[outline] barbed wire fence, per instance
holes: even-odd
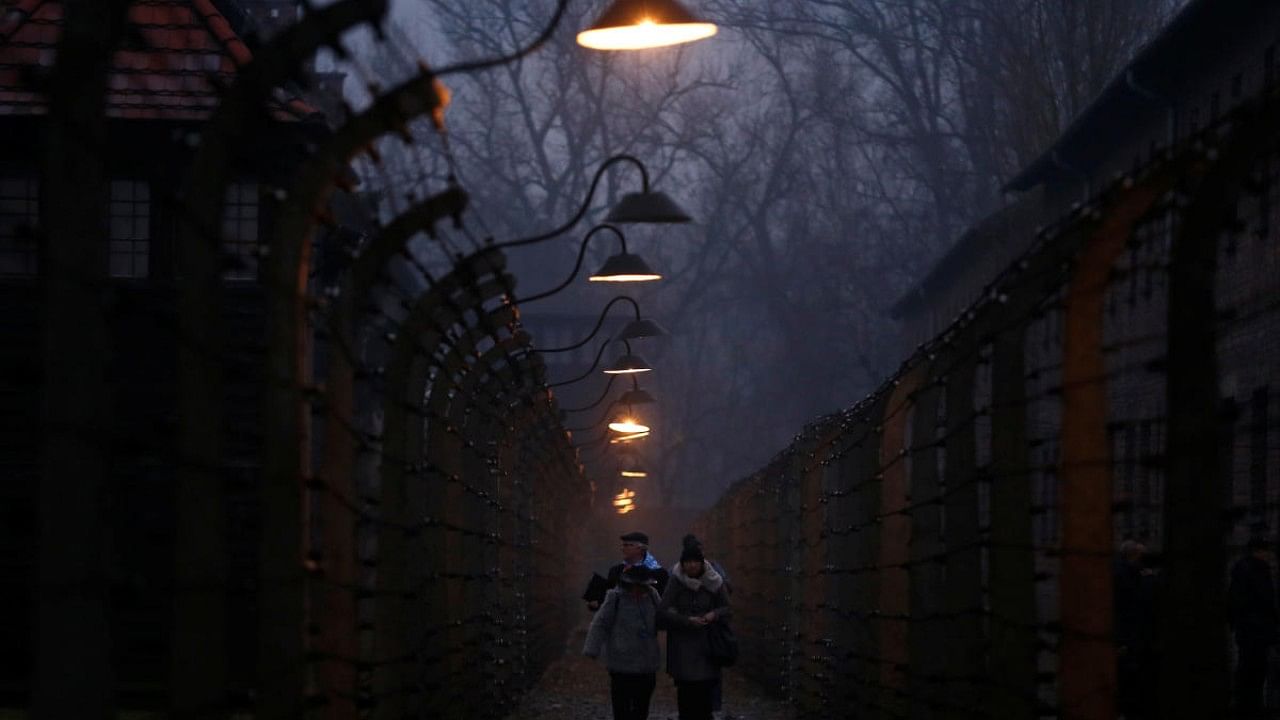
[[[1205,128],[1181,138],[1040,232],[1026,253],[1002,272],[950,327],[922,347],[878,390],[852,408],[809,424],[770,464],[736,484],[699,522],[699,533],[733,575],[743,671],[766,686],[780,687],[804,717],[962,718],[1117,718],[1113,569],[1120,540],[1134,537],[1149,545],[1159,563],[1155,658],[1145,670],[1156,682],[1154,717],[1224,717],[1228,714],[1230,654],[1225,599],[1228,566],[1254,531],[1277,529],[1274,428],[1277,308],[1275,209],[1277,150],[1275,87],[1268,81],[1265,92]],[[1244,428],[1239,398],[1245,398],[1252,421]]]
[[[442,141],[443,73],[482,70],[486,61],[433,70],[387,28],[387,3],[346,0],[313,8],[241,61],[232,77],[211,70],[203,75],[221,94],[206,120],[188,133],[191,156],[180,181],[153,189],[175,226],[176,281],[162,304],[120,300],[107,274],[101,228],[113,141],[104,109],[114,53],[149,50],[141,25],[169,3],[118,1],[67,6],[48,96],[48,144],[40,193],[41,215],[31,235],[41,244],[43,407],[34,568],[14,584],[31,586],[36,613],[30,704],[39,717],[107,717],[119,709],[167,710],[180,717],[501,717],[560,651],[568,633],[576,516],[584,512],[591,493],[519,314],[504,258],[469,231],[466,191],[453,180],[430,196],[401,198],[396,186],[353,188],[350,166],[358,157],[377,172],[379,144],[392,137],[409,147]],[[144,318],[173,345],[172,422],[156,432],[131,434],[129,454],[162,456],[170,494],[143,500],[123,488],[118,421],[125,413],[104,369],[120,316]],[[364,26],[416,71],[394,85],[351,63],[374,99],[359,111],[348,107],[332,131],[301,128],[286,147],[279,140],[280,93],[322,49],[347,58],[343,35]],[[128,515],[156,512],[172,518],[165,553],[118,545],[109,552],[138,558],[142,586],[161,600],[136,621],[161,640],[144,651],[132,646],[136,628],[123,621],[111,569],[119,560],[97,552],[115,532],[103,509]],[[275,177],[254,177],[267,232],[252,255],[230,253],[224,237],[227,197],[255,161],[247,154],[271,145],[296,161]],[[228,284],[227,272],[256,269],[256,282]],[[359,223],[338,225],[334,207],[355,208]],[[542,39],[555,28],[566,3],[561,1]],[[425,187],[428,170],[410,184]]]

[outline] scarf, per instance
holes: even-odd
[[[674,565],[670,574],[691,590],[695,592],[703,587],[712,593],[718,592],[723,584],[723,579],[716,571],[709,561],[704,561],[704,573],[699,578],[692,578],[685,575],[682,565],[678,563]]]
[[[640,563],[632,564],[624,562],[623,565],[628,566],[640,565],[650,570],[659,570],[663,568],[652,554],[646,550],[645,558]]]

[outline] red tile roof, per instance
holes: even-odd
[[[106,115],[118,118],[174,119],[204,120],[219,101],[218,87],[231,84],[238,69],[252,60],[251,52],[210,0],[133,0],[128,17],[142,43],[116,52],[109,78]],[[48,104],[38,86],[40,74],[47,74],[53,66],[64,19],[63,0],[0,0],[0,115],[45,114]],[[297,120],[316,112],[298,99],[279,93],[273,103],[273,114],[280,120]]]

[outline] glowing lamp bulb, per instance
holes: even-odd
[[[608,426],[610,430],[626,435],[641,433],[646,433],[650,431],[650,427],[642,424],[630,418],[622,418],[614,422],[610,422]]]
[[[656,274],[640,274],[612,275],[608,276],[594,275],[587,278],[591,282],[615,282],[619,283],[632,282],[647,282],[661,280],[664,276]]]
[[[628,435],[624,435],[610,440],[610,444],[614,444],[627,443],[636,440],[646,438],[651,434],[648,432],[641,432]]]
[[[599,50],[636,50],[668,46],[700,40],[716,34],[718,28],[712,23],[701,21],[675,0],[616,0],[605,11],[595,25],[577,35],[578,45]]]

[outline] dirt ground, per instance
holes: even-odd
[[[507,720],[606,720],[611,717],[608,674],[602,663],[579,655],[586,627],[577,631],[569,644],[570,652],[549,667],[538,686],[525,697],[517,710]],[[762,689],[730,669],[724,675],[724,717],[736,720],[794,720],[795,715],[784,702],[766,696]],[[677,720],[675,688],[669,676],[660,671],[650,711],[650,720]]]

